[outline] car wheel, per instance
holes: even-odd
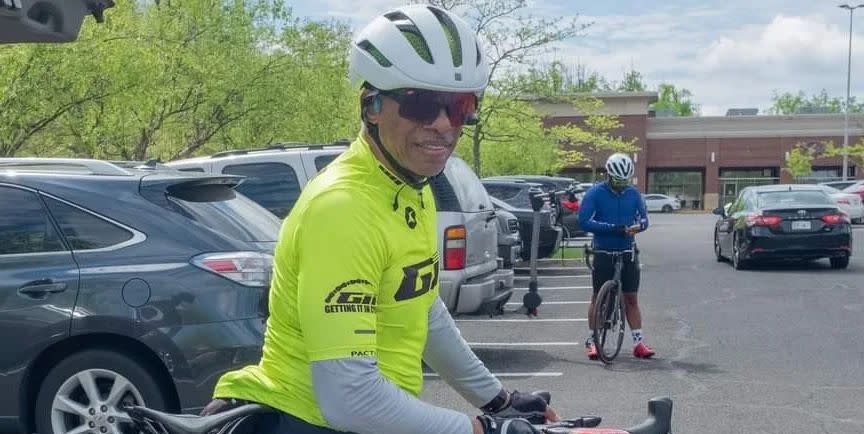
[[[732,245],[733,252],[732,253],[732,264],[735,270],[741,270],[745,269],[747,264],[741,257],[741,253],[739,244],[737,238],[737,236],[733,236]]]
[[[830,258],[830,264],[833,269],[843,269],[847,268],[849,264],[850,258],[849,256],[845,256],[841,257],[834,257]]]
[[[157,380],[149,370],[125,355],[107,350],[87,350],[70,356],[58,364],[48,372],[38,392],[35,409],[35,419],[37,431],[44,434],[65,434],[90,432],[131,433],[136,432],[122,407],[126,405],[142,405],[164,411],[166,400]]]
[[[722,262],[726,259],[722,256],[721,244],[720,246],[719,235],[718,233],[715,229],[714,238],[714,251],[716,258],[717,262]]]
[[[673,209],[672,208],[671,206],[667,204],[662,207],[662,212],[665,213],[671,213]]]

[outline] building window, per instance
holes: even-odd
[[[703,206],[703,195],[704,175],[702,171],[684,170],[677,171],[673,170],[654,170],[648,169],[648,178],[647,193],[652,194],[663,194],[681,200],[682,204],[682,208],[693,208],[698,209]]]
[[[810,174],[806,176],[795,178],[796,182],[805,183],[817,183],[838,181],[842,181],[842,166],[814,166]],[[850,164],[848,168],[848,175],[851,179],[855,179],[855,167]]]
[[[766,168],[738,168],[720,169],[719,186],[720,184],[719,199],[719,204],[724,205],[735,200],[739,192],[744,188],[749,186],[760,185],[775,184],[779,183],[779,168],[772,167]]]

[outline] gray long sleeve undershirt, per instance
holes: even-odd
[[[346,358],[312,363],[312,378],[319,407],[324,419],[335,429],[364,434],[472,434],[471,418],[465,414],[425,403],[405,392],[382,376],[373,358]],[[440,300],[436,300],[429,312],[429,330],[424,358],[427,364],[468,401],[478,407],[490,402],[502,388],[501,384],[476,357],[462,338],[446,308]]]
[[[430,310],[429,330],[424,358],[427,365],[437,373],[466,400],[478,408],[490,402],[502,390],[502,385],[498,379],[491,374],[482,362],[476,356],[465,341],[443,302],[439,299],[435,302]]]

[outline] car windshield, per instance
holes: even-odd
[[[796,191],[782,191],[762,192],[758,193],[758,206],[763,209],[789,206],[824,205],[833,206],[834,204],[830,197],[825,193],[821,191],[811,190],[806,191],[800,190]]]

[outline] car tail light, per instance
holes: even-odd
[[[783,219],[779,216],[767,216],[756,214],[751,214],[747,216],[747,226],[776,226],[781,224]]]
[[[821,217],[822,221],[827,224],[837,224],[848,223],[847,217],[845,213],[841,213],[837,214],[833,214],[825,215]]]
[[[447,228],[444,235],[444,270],[457,270],[465,268],[466,258],[466,231],[465,227],[460,225]]]
[[[245,286],[256,287],[264,287],[269,285],[273,266],[273,256],[268,254],[257,252],[224,252],[222,253],[209,253],[196,256],[190,261],[193,265],[210,272],[214,273]]]

